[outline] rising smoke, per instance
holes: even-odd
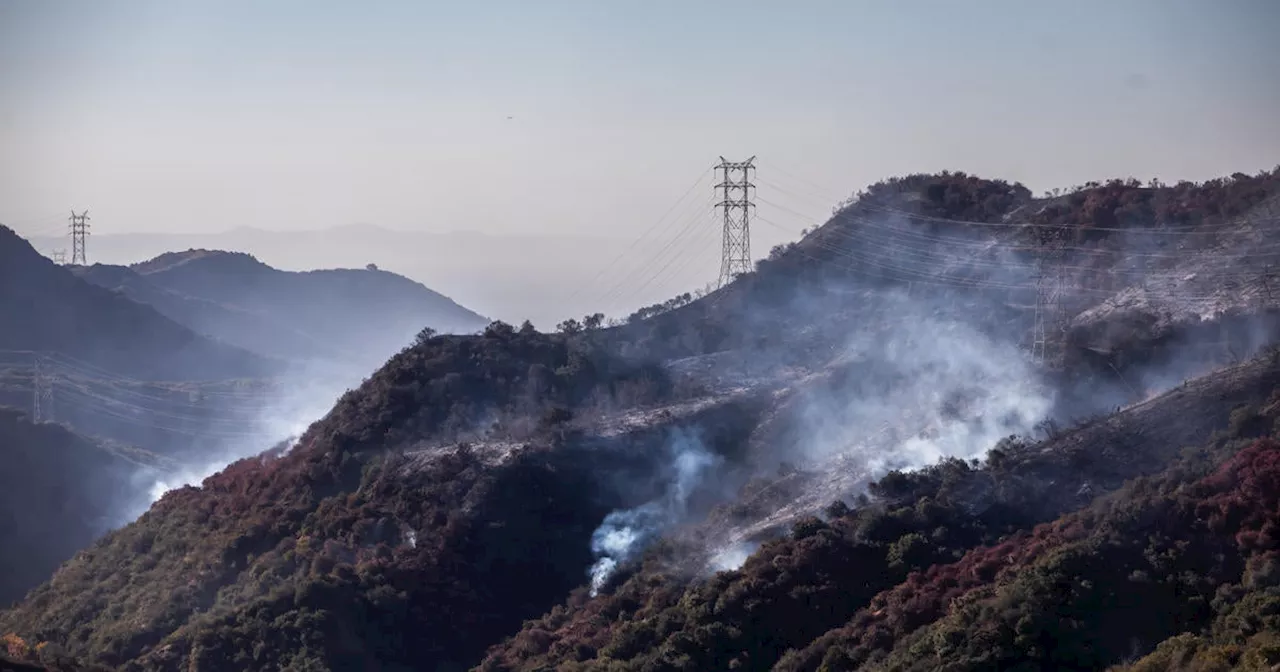
[[[776,476],[779,465],[786,464],[820,476],[812,479],[804,495],[785,512],[787,518],[814,513],[837,499],[846,499],[864,490],[869,482],[891,470],[916,470],[948,457],[967,459],[982,457],[1002,439],[1012,434],[1029,434],[1054,411],[1054,395],[1016,341],[972,325],[929,298],[881,288],[866,295],[860,305],[895,317],[862,323],[828,298],[839,292],[814,293],[795,300],[779,314],[756,316],[763,331],[769,318],[797,320],[809,325],[837,321],[847,328],[834,330],[839,347],[827,350],[811,375],[800,379],[777,414],[765,419],[742,463],[710,468],[726,460],[708,450],[695,434],[677,433],[667,442],[669,485],[662,496],[641,506],[610,513],[592,536],[591,547],[597,561],[590,569],[592,594],[597,594],[620,565],[636,558],[656,537],[695,520],[688,504],[691,492],[725,492],[727,481],[740,477],[743,469],[767,480]],[[758,546],[745,535],[753,523],[747,522],[741,531],[717,530],[708,550],[708,567],[715,571],[737,568]],[[768,360],[791,361],[795,342],[788,341],[776,349],[751,351],[752,366],[768,368]],[[734,378],[732,372],[716,371],[716,378]]]
[[[1053,395],[1016,343],[1004,341],[956,319],[939,316],[901,293],[882,296],[900,319],[854,334],[829,367],[835,372],[827,381],[806,391],[798,408],[801,436],[796,449],[784,458],[808,465],[824,463],[835,457],[857,456],[873,478],[895,469],[915,469],[932,464],[945,457],[978,458],[1002,438],[1014,434],[1028,434],[1053,411]]]
[[[125,507],[113,517],[114,526],[124,525],[134,520],[169,491],[187,486],[197,486],[235,461],[258,455],[283,444],[285,453],[311,424],[325,415],[344,391],[359,383],[363,374],[351,369],[315,364],[297,363],[278,380],[270,397],[264,397],[255,413],[235,435],[213,437],[212,443],[205,437],[208,448],[193,456],[184,458],[174,467],[163,470],[152,467],[139,468],[131,478],[135,491]]]
[[[1224,251],[1186,253],[1166,235],[1116,237],[1105,255],[1092,249],[1072,249],[1061,265],[1061,315],[1050,315],[1050,321],[1077,315],[1072,334],[1087,333],[1092,324],[1121,328],[1115,342],[1145,355],[1159,345],[1158,357],[1115,365],[1113,344],[1095,339],[1072,346],[1093,349],[1099,359],[1073,381],[1049,380],[1025,353],[1030,326],[1026,305],[1034,301],[1035,266],[984,235],[968,237],[956,228],[945,236],[900,219],[858,223],[809,248],[874,251],[874,260],[862,255],[858,270],[893,282],[853,281],[816,289],[795,299],[781,314],[759,311],[752,328],[764,331],[780,319],[796,325],[793,335],[827,322],[848,330],[833,355],[817,366],[813,378],[798,385],[786,409],[765,423],[785,426],[766,433],[753,454],[762,472],[787,462],[814,474],[797,500],[738,530],[712,549],[711,569],[737,568],[753,547],[745,538],[865,490],[867,484],[891,470],[915,470],[948,458],[977,459],[1008,435],[1035,435],[1044,422],[1083,419],[1156,394],[1223,365],[1248,358],[1276,339],[1278,319],[1267,314],[1227,318],[1228,313],[1251,313],[1270,290],[1263,280],[1232,289],[1212,260]],[[1101,274],[1115,284],[1100,292],[1096,277]],[[859,298],[852,310],[845,297]],[[1232,254],[1245,255],[1241,245]]]
[[[695,432],[674,427],[664,445],[670,467],[670,482],[661,496],[636,508],[611,512],[592,535],[591,547],[596,560],[589,570],[592,596],[596,595],[621,564],[633,559],[657,536],[670,527],[686,519],[690,500],[695,490],[708,477],[708,472],[720,462],[722,458],[708,450]]]

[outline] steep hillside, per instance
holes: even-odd
[[[426,325],[441,333],[475,333],[489,321],[422,285],[398,275],[373,268],[288,272],[275,269],[246,254],[201,250],[165,254],[125,269],[110,267],[86,270],[86,279],[119,288],[189,326],[254,351],[300,358],[317,354],[340,355],[371,368],[409,342]]]
[[[1273,352],[1241,362],[1275,336],[1270,307],[1255,296],[1209,312],[1180,293],[1179,318],[1158,329],[1117,320],[1105,346],[1048,328],[1057,357],[1043,367],[1023,354],[1034,323],[1035,276],[1092,263],[1115,287],[1061,282],[1071,293],[1048,310],[1053,324],[1064,324],[1143,282],[1123,267],[1134,232],[1166,231],[1181,254],[1159,258],[1162,273],[1209,267],[1221,249],[1191,242],[1232,230],[1266,231],[1258,212],[1276,192],[1278,172],[1193,186],[1094,185],[1065,196],[1035,199],[1020,186],[957,174],[914,176],[874,186],[813,234],[712,295],[615,328],[549,335],[496,323],[477,336],[436,336],[405,349],[309,429],[293,448],[238,462],[199,487],[172,491],[139,520],[84,551],[0,620],[0,632],[54,644],[81,660],[138,670],[339,669],[753,669],[847,669],[857,661],[926,668],[956,650],[962,665],[1037,661],[1036,643],[1071,627],[1077,652],[1099,644],[1090,665],[1150,653],[1158,640],[1214,621],[1203,605],[1207,584],[1238,581],[1247,550],[1204,532],[1185,511],[1254,486],[1203,478],[1252,440],[1269,434],[1279,414],[1280,358]],[[1111,558],[1136,561],[1150,543],[1152,587],[1119,594],[1171,609],[1169,617],[1143,624],[1097,619],[1055,625],[1045,614],[1103,599],[1095,591],[1071,603],[1051,580],[1008,591],[1003,565],[1112,587],[1117,563],[1052,566],[1073,542],[1105,559],[1114,528],[1133,536],[1131,548]],[[969,615],[957,627],[994,639],[965,642],[949,618],[967,604],[996,619],[988,630]],[[1160,497],[1131,506],[1107,507],[1149,486],[1123,483],[1157,473]],[[1065,260],[1039,265],[1044,237],[1069,234]],[[199,263],[198,255],[138,269],[144,277]],[[1237,456],[1242,465],[1265,464],[1269,443]],[[1226,269],[1205,282],[1239,281],[1242,272]],[[1151,511],[1178,512],[1167,530]],[[1098,512],[1073,514],[1103,494]],[[1184,567],[1198,577],[1174,589]],[[1208,631],[1196,648],[1219,646]],[[1119,654],[1121,636],[1139,643]],[[1274,251],[1253,243],[1254,258]]]
[[[936,669],[940,659],[956,670],[987,669],[1032,664],[1053,669],[1103,669],[1161,645],[1141,666],[1147,669],[1172,669],[1196,656],[1200,665],[1224,662],[1236,669],[1267,669],[1276,663],[1274,569],[1280,471],[1280,444],[1269,440],[1255,443],[1206,475],[1202,465],[1181,466],[1152,479],[1144,479],[1080,512],[969,553],[955,563],[912,574],[903,584],[874,598],[850,622],[782,661],[775,670]],[[1228,630],[1233,646],[1218,646],[1188,633]]]
[[[781,342],[813,330],[833,312],[858,325],[894,321],[898,303],[881,300],[886,287],[909,292],[935,311],[960,316],[1004,337],[1023,340],[1031,331],[1040,258],[1045,257],[1044,277],[1063,288],[1056,313],[1048,316],[1051,340],[1066,341],[1065,365],[1090,368],[1127,365],[1131,348],[1147,358],[1180,341],[1180,330],[1227,316],[1280,306],[1280,279],[1273,275],[1280,253],[1273,240],[1280,223],[1280,170],[1242,175],[1202,183],[1142,184],[1132,179],[1086,184],[1065,195],[1035,199],[1024,186],[957,173],[906,176],[874,184],[841,206],[830,220],[795,243],[774,249],[755,271],[705,298],[622,328],[622,339],[634,350],[670,359]]]
[[[51,351],[67,354],[116,373],[147,379],[191,380],[265,376],[279,369],[277,363],[241,349],[204,338],[140,303],[82,280],[42,256],[8,228],[0,227],[0,312],[6,317],[0,325],[0,351]]]
[[[139,520],[79,555],[17,609],[0,616],[0,629],[58,642],[74,654],[114,665],[135,659],[143,668],[170,669],[175,665],[326,664],[377,657],[392,661],[474,659],[492,639],[536,614],[574,584],[590,553],[580,542],[607,509],[645,492],[621,492],[609,482],[611,472],[650,472],[661,453],[641,450],[630,435],[596,439],[562,428],[574,411],[613,399],[636,403],[665,393],[662,371],[633,366],[556,338],[495,328],[479,338],[438,337],[398,356],[306,433],[294,450],[276,460],[245,459],[197,488],[171,492]],[[231,642],[240,638],[279,638],[279,647],[242,649]],[[309,643],[316,626],[335,636],[320,649]],[[642,445],[662,444],[664,434],[652,430]],[[227,646],[210,644],[228,635]],[[456,443],[470,435],[477,443]],[[476,436],[477,422],[488,428]]]
[[[622,576],[606,595],[590,599],[583,588],[540,620],[528,622],[520,634],[490,653],[483,670],[541,670],[584,662],[582,669],[720,669],[769,670],[790,649],[802,648],[871,606],[876,595],[908,580],[912,572],[955,561],[971,547],[992,543],[1087,504],[1090,498],[1119,488],[1124,480],[1159,471],[1178,458],[1184,447],[1212,439],[1209,451],[1220,458],[1239,446],[1238,439],[1269,432],[1280,413],[1280,351],[1242,367],[1219,373],[1108,418],[1041,442],[1006,441],[994,447],[983,464],[952,460],[915,473],[892,472],[870,487],[875,503],[864,500],[851,509],[834,494],[815,487],[814,474],[788,474],[770,482],[749,484],[738,501],[713,513],[706,524],[674,539],[672,548],[654,550],[629,576]],[[790,519],[790,536],[762,544],[739,569],[693,585],[671,569],[681,546],[740,527],[815,489],[829,495],[822,510]],[[993,578],[994,573],[976,573],[979,583]]]
[[[15,411],[0,407],[0,488],[0,604],[9,605],[44,580],[63,562],[121,521],[105,517],[123,506],[138,506],[141,502],[131,501],[135,491],[130,481],[139,466],[164,467],[161,459],[141,451],[107,447],[77,435],[58,425],[36,425]]]

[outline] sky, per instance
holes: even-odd
[[[90,209],[94,235],[136,232],[203,234],[241,227],[300,232],[360,224],[417,232],[634,240],[643,235],[672,237],[692,225],[708,250],[695,275],[713,280],[719,263],[708,170],[719,158],[757,157],[761,221],[753,229],[754,257],[828,216],[834,203],[886,176],[950,169],[1020,181],[1037,192],[1115,176],[1195,180],[1280,165],[1280,4],[1272,0],[900,1],[493,0],[480,2],[281,0],[0,0],[0,221],[28,234],[63,227],[68,209]],[[580,241],[583,283],[621,276],[613,255]],[[676,222],[661,233],[667,211]],[[302,257],[280,265],[307,266]]]

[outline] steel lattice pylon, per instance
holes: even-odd
[[[714,206],[723,210],[722,263],[718,286],[723,287],[740,274],[750,272],[752,267],[750,248],[750,218],[751,208],[756,207],[752,201],[752,189],[756,186],[750,182],[750,171],[755,170],[754,157],[742,162],[731,162],[721,157],[716,169],[721,171],[721,182],[714,187],[722,191],[722,200]],[[731,173],[738,178],[732,180]]]

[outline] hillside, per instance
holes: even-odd
[[[548,335],[495,323],[476,336],[436,336],[404,349],[305,433],[292,449],[240,461],[201,485],[170,492],[137,521],[82,552],[0,619],[0,629],[92,662],[134,670],[345,669],[637,670],[906,668],[1063,665],[1043,644],[1056,637],[1088,669],[1152,656],[1217,655],[1215,647],[1246,645],[1221,628],[1246,628],[1216,590],[1264,605],[1274,502],[1263,497],[1275,446],[1252,441],[1270,436],[1280,415],[1280,358],[1274,350],[1274,306],[1253,293],[1180,290],[1165,321],[1094,313],[1109,341],[1079,340],[1070,329],[1051,329],[1057,357],[1043,367],[1025,357],[1040,239],[1051,234],[1070,242],[1050,270],[1116,279],[1111,288],[1076,279],[1049,317],[1065,325],[1153,278],[1123,270],[1136,236],[1170,236],[1152,274],[1199,273],[1201,283],[1240,283],[1271,248],[1230,236],[1267,234],[1265,210],[1279,188],[1280,171],[1199,185],[1101,184],[1039,200],[1018,186],[959,174],[912,176],[874,186],[810,235],[715,294],[617,328]],[[1156,648],[1188,628],[1194,635]]]
[[[4,615],[0,631],[14,630],[57,641],[74,654],[117,665],[147,654],[143,667],[169,668],[174,658],[205,657],[209,665],[244,665],[253,656],[268,655],[275,663],[351,660],[389,647],[411,658],[474,657],[492,640],[571,587],[576,567],[590,558],[579,542],[599,516],[624,496],[606,489],[609,470],[636,470],[657,458],[620,437],[611,452],[586,439],[558,438],[556,414],[528,428],[501,428],[501,417],[531,404],[556,403],[563,409],[580,407],[603,393],[639,401],[662,392],[661,372],[637,369],[544,335],[492,330],[478,340],[443,336],[398,356],[303,436],[294,450],[277,460],[244,459],[204,484],[170,493],[134,524],[109,535],[65,566],[55,581],[35,591],[24,605]],[[264,638],[270,628],[291,643],[266,653],[205,645],[210,633],[231,629]],[[488,417],[496,422],[478,444],[421,445],[422,437],[454,435]],[[299,648],[317,618],[340,635],[325,652]],[[423,633],[379,628],[369,615],[385,609],[388,617],[422,619]],[[139,591],[100,578],[109,564],[155,590]],[[454,362],[474,356],[479,366],[458,370]],[[249,608],[266,620],[235,617],[240,608]],[[360,573],[351,573],[354,554],[362,558]],[[280,585],[262,594],[263,580]],[[368,415],[369,403],[387,411]],[[421,386],[419,375],[439,383]]]
[[[0,604],[9,605],[48,577],[61,563],[121,522],[107,516],[122,507],[138,508],[145,502],[133,501],[131,482],[139,467],[164,468],[163,460],[141,451],[107,447],[75,434],[58,425],[36,425],[15,411],[0,407],[0,452],[5,466],[0,471]]]
[[[0,351],[50,351],[63,353],[119,374],[146,379],[192,380],[255,377],[271,374],[279,369],[278,363],[244,350],[203,337],[146,306],[82,280],[37,253],[27,242],[7,228],[0,226],[0,312],[6,316],[0,327]]]
[[[84,279],[121,292],[196,330],[256,352],[292,359],[333,359],[372,368],[409,342],[425,326],[443,333],[475,333],[489,321],[420,284],[396,274],[374,269],[341,269],[292,272],[277,270],[246,254],[203,250],[168,253],[127,268],[97,265],[78,270]]]
[[[1217,373],[1104,420],[1090,423],[1043,442],[1008,441],[994,447],[982,463],[952,460],[912,474],[893,472],[868,489],[876,500],[852,508],[832,498],[822,510],[792,521],[788,538],[764,543],[739,569],[693,585],[670,573],[670,551],[653,553],[639,570],[611,589],[610,595],[589,600],[584,589],[490,653],[483,670],[537,670],[584,661],[605,669],[729,669],[770,670],[789,649],[814,648],[791,656],[782,669],[813,669],[838,659],[827,641],[851,634],[878,643],[885,637],[858,619],[873,612],[901,629],[882,608],[889,603],[913,612],[895,617],[914,629],[926,607],[929,621],[944,615],[958,584],[969,591],[994,580],[1000,563],[975,570],[949,563],[992,563],[1007,556],[1009,535],[1019,535],[1088,503],[1090,498],[1120,489],[1124,480],[1161,471],[1178,460],[1186,448],[1209,441],[1207,448],[1189,453],[1201,471],[1256,436],[1269,434],[1280,414],[1280,351],[1244,366]],[[714,515],[706,529],[697,529],[691,538],[740,525],[740,520],[762,513],[758,494]],[[746,490],[779,489],[783,501],[814,486],[789,475]],[[917,571],[939,575],[938,596],[922,602]],[[963,555],[972,548],[1005,543],[995,550]],[[1185,480],[1185,465],[1168,472]],[[1194,528],[1188,527],[1180,538],[1194,538]],[[838,664],[821,669],[856,669]],[[890,590],[913,590],[897,597]]]
[[[295,328],[288,321],[275,319],[268,315],[183,294],[160,286],[128,267],[96,264],[92,266],[71,268],[75,274],[93,284],[119,292],[136,302],[151,306],[167,317],[197,332],[258,353],[284,359],[342,359],[341,351],[325,345],[322,339]]]

